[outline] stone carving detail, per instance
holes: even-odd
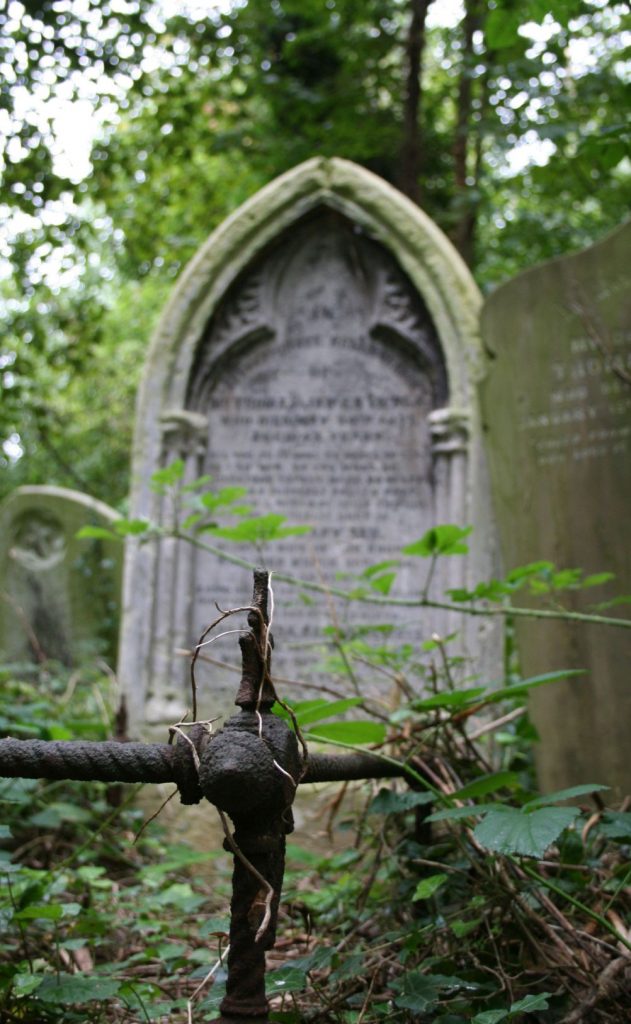
[[[0,506],[0,657],[14,661],[54,659],[70,666],[97,655],[106,657],[111,665],[115,665],[120,597],[121,549],[118,542],[100,538],[78,538],[77,533],[86,525],[110,527],[118,517],[112,509],[82,493],[50,486],[26,486],[15,490]]]
[[[214,486],[246,485],[258,512],[282,512],[293,522],[313,525],[312,535],[289,540],[269,552],[274,567],[301,576],[334,580],[337,570],[362,571],[370,563],[397,556],[402,544],[419,536],[436,521],[436,468],[433,461],[431,415],[447,401],[446,367],[434,325],[422,299],[389,252],[336,212],[319,210],[276,241],[228,292],[201,340],[189,384],[187,414],[207,419],[206,451],[201,472],[211,474]],[[228,601],[237,584],[228,565],[218,575],[197,551],[191,573],[195,578],[193,635],[202,631],[206,609]],[[287,640],[304,645],[317,642],[323,622],[295,603],[282,612],[286,666],[292,664]],[[398,582],[401,594],[411,596],[419,589],[410,569],[403,569]],[[292,670],[303,671],[306,655],[297,654]],[[457,425],[458,454],[467,440]]]
[[[63,560],[66,548],[63,526],[57,518],[45,512],[30,511],[23,514],[14,524],[13,540],[9,550],[9,557],[20,563],[24,568],[36,571],[52,568]]]
[[[400,555],[400,549],[440,521],[475,526],[470,557],[450,560],[449,579],[440,568],[433,578],[437,596],[463,571],[476,581],[488,575],[495,551],[476,392],[483,361],[477,326],[481,299],[468,270],[446,238],[422,212],[379,178],[345,160],[316,158],[292,170],[254,196],[207,240],[183,274],[156,330],[139,398],[131,513],[169,528],[185,505],[150,487],[151,474],[175,458],[184,459],[186,486],[197,476],[210,476],[212,489],[242,485],[255,512],[281,514],[294,524],[310,523],[313,532],[274,544],[233,546],[227,538],[217,544],[233,556],[274,570],[279,674],[300,679],[318,661],[323,627],[331,622],[331,602],[306,594],[304,604],[280,574],[354,586],[354,580],[337,578]],[[227,608],[244,592],[242,570],[171,535],[149,546],[130,539],[126,552],[124,618],[119,675],[127,696],[132,730],[176,720],[187,702],[188,670],[181,650],[194,644],[215,614],[215,602]],[[435,615],[414,610],[340,604],[335,613],[340,627],[397,622],[397,641],[415,643],[438,628]],[[226,711],[234,685],[217,645],[200,664],[201,686],[212,693],[216,713]],[[403,559],[395,584],[397,597],[417,597],[424,580],[419,560]],[[459,620],[465,654],[489,651],[487,676],[495,662],[495,647]],[[213,535],[204,534],[202,543],[213,547]]]
[[[386,346],[393,343],[401,356],[406,354],[426,371],[432,386],[432,408],[440,407],[448,399],[443,355],[428,313],[420,297],[388,252],[362,234],[342,217],[326,211],[297,228],[258,265],[233,286],[212,321],[199,348],[189,388],[188,409],[206,411],[219,374],[227,372],[225,365],[255,346],[281,338],[288,351],[305,350],[321,341],[327,330],[336,349],[359,352],[365,351],[369,340],[382,343],[373,347],[386,360]],[[340,327],[346,331],[346,337],[339,334]]]

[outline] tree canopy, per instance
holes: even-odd
[[[344,156],[366,166],[401,188],[449,234],[485,288],[540,260],[586,245],[625,217],[631,189],[624,22],[626,4],[595,0],[465,0],[447,25],[440,21],[444,3],[419,0],[236,0],[209,11],[208,5],[127,0],[13,0],[0,15],[2,209],[6,226],[1,263],[3,397],[0,432],[5,469],[3,491],[21,482],[48,481],[82,488],[117,505],[126,495],[134,391],[148,336],[174,278],[212,228],[256,189],[289,167],[316,154]],[[75,120],[74,163],[64,155],[61,110]]]

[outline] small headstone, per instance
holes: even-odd
[[[148,360],[139,403],[131,514],[171,526],[176,511],[150,488],[151,474],[178,459],[185,461],[185,482],[210,473],[213,489],[242,485],[257,512],[284,514],[290,524],[311,524],[313,531],[266,548],[268,568],[325,584],[354,585],[335,576],[400,556],[400,549],[438,523],[475,524],[473,559],[453,559],[438,571],[435,593],[488,573],[493,544],[488,522],[488,494],[480,443],[475,384],[482,364],[478,334],[479,295],[467,270],[445,237],[417,207],[372,174],[342,160],[312,160],[272,183],[237,212],[210,238],[180,280],[159,327]],[[133,724],[174,721],[187,703],[187,667],[177,649],[189,649],[220,607],[243,603],[249,580],[244,571],[168,537],[154,545],[131,542],[126,565],[125,606],[120,672]],[[280,652],[275,662],[278,675],[302,678],[318,656],[315,647],[331,617],[324,598],[314,606],[301,601],[296,590],[277,581],[274,631]],[[338,610],[340,621],[396,622],[415,642],[451,627],[445,615],[421,616],[418,610],[345,607]],[[394,591],[399,597],[418,597],[427,566],[418,563],[400,569]],[[207,676],[216,706],[234,693],[234,680],[216,667]],[[256,564],[262,556],[255,546],[236,548],[223,541],[223,547]],[[221,660],[220,647],[207,651]]]
[[[483,409],[503,553],[508,568],[547,559],[560,568],[581,568],[587,573],[614,572],[617,585],[562,595],[562,603],[571,610],[584,611],[613,594],[631,592],[631,545],[630,541],[631,477],[631,224],[626,225],[600,243],[582,252],[532,269],[501,287],[487,301],[483,315],[483,337],[494,359],[483,389]],[[538,757],[542,785],[553,790],[576,783],[597,782],[615,786],[614,793],[631,791],[631,762],[629,758],[631,631],[558,621],[517,624],[523,672],[532,676],[554,669],[585,669],[585,676],[539,690],[533,698],[534,720],[541,738]],[[629,617],[629,606],[622,604],[603,613]]]
[[[118,542],[99,539],[77,539],[77,532],[84,526],[110,527],[118,517],[116,512],[103,503],[77,491],[50,486],[24,486],[15,490],[0,506],[0,659],[11,662],[55,660],[69,666],[95,656],[105,657],[111,666],[115,666],[120,607],[122,547]]]

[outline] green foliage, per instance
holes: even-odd
[[[334,741],[346,745],[375,744],[383,743],[386,735],[386,729],[383,723],[363,721],[349,721],[343,722],[327,723],[323,725],[312,726],[307,733],[307,738],[318,740]]]
[[[65,1023],[106,1020],[120,1024],[187,1013],[181,985],[192,991],[215,964],[217,943],[225,948],[228,924],[223,897],[218,901],[204,877],[204,867],[217,855],[163,842],[155,824],[136,844],[132,842],[144,815],[129,804],[136,790],[132,788],[121,801],[121,788],[92,784],[0,779],[0,808],[4,822],[0,835],[0,1018]],[[110,732],[108,681],[85,671],[70,681],[47,671],[29,681],[1,672],[5,699],[0,734],[46,739],[61,729],[69,736],[105,740]],[[199,1020],[210,1019],[210,1011],[197,1016]],[[214,887],[223,888],[214,871]],[[211,913],[216,906],[222,916]]]
[[[523,809],[500,806],[489,809],[473,833],[475,839],[490,851],[539,858],[543,858],[547,849],[556,841],[564,830],[573,824],[579,812],[577,808],[558,808],[550,807],[527,813]]]
[[[410,110],[408,38],[413,6],[408,0],[251,1],[205,10],[188,7],[165,23],[156,4],[141,0],[120,7],[72,0],[59,4],[41,0],[0,11],[0,94],[3,112],[1,205],[7,228],[3,248],[0,370],[4,399],[0,415],[0,459],[6,472],[3,492],[23,483],[53,483],[80,488],[119,507],[128,491],[133,396],[151,327],[173,280],[212,228],[272,177],[313,155],[340,155],[354,160],[410,191],[420,189],[422,207],[454,238],[486,287],[537,261],[593,242],[626,216],[630,197],[628,107],[628,84],[623,73],[625,5],[589,0],[481,2],[449,28],[427,26],[422,38],[419,108]],[[84,169],[60,159],[56,102],[89,105],[97,134]],[[412,143],[418,154],[410,173],[402,159]],[[532,154],[517,171],[512,160],[531,146]],[[390,587],[387,574],[378,574],[373,587]],[[463,148],[463,167],[454,157]]]
[[[355,719],[346,721],[321,724],[324,720],[341,714],[364,703],[361,698],[349,698],[338,700],[319,699],[295,702],[291,701],[285,702],[291,710],[291,714],[284,708],[277,705],[274,710],[278,716],[284,718],[292,728],[295,723],[307,738],[316,742],[328,741],[348,745],[379,744],[384,742],[386,735],[386,728],[384,724],[369,720],[361,721]]]
[[[207,489],[212,477],[204,476],[188,484],[183,484],[184,462],[176,460],[168,466],[153,472],[150,485],[156,493],[169,496],[180,513],[177,533],[190,541],[202,534],[241,544],[247,544],[259,548],[268,543],[311,532],[311,527],[306,525],[285,526],[286,516],[274,513],[254,515],[251,506],[243,504],[241,500],[247,493],[247,488],[236,486],[225,487],[216,492]],[[120,518],[109,527],[83,526],[76,535],[81,538],[120,540],[133,535],[145,542],[165,535],[166,529],[148,520]],[[233,516],[240,520],[234,525],[220,526],[217,516]]]
[[[313,1021],[354,1020],[364,1007],[365,1020],[403,1022],[459,1024],[521,1020],[532,1013],[541,1024],[558,1022],[574,1007],[573,982],[576,960],[559,963],[555,946],[549,944],[550,924],[565,919],[562,941],[604,965],[610,961],[601,944],[576,938],[583,928],[614,942],[599,908],[606,889],[616,894],[618,921],[631,909],[623,890],[629,872],[624,850],[605,838],[608,827],[628,840],[628,822],[612,812],[600,813],[594,829],[585,828],[589,806],[555,806],[562,801],[586,797],[606,787],[582,785],[544,796],[534,795],[532,779],[517,751],[521,744],[516,724],[512,767],[488,772],[484,766],[502,756],[491,727],[483,740],[462,744],[463,735],[448,703],[429,706],[415,703],[413,734],[389,733],[388,755],[407,760],[412,785],[427,789],[407,789],[400,783],[383,784],[355,820],[349,813],[339,824],[359,829],[353,847],[312,864],[318,891],[308,890],[303,871],[289,870],[287,901],[298,913],[308,912],[322,943],[309,956],[300,955],[273,973],[273,993],[283,993],[278,1020],[293,1020],[291,1006]],[[598,1003],[603,1021],[616,1024],[626,999],[622,986]],[[524,689],[517,686],[515,703],[505,691],[497,721],[523,699]],[[445,804],[476,800],[493,793],[495,802],[445,808]],[[605,880],[605,862],[613,865],[614,878]],[[306,703],[296,706],[296,715],[309,715]],[[444,772],[427,779],[428,765],[437,773],[441,764]],[[554,883],[548,883],[549,866],[554,866]],[[550,900],[558,905],[550,919]],[[432,803],[444,809],[432,814]]]
[[[151,327],[166,296],[165,283],[151,280],[141,287],[131,283],[118,282],[115,293],[111,283],[90,270],[91,278],[61,289],[40,285],[24,301],[4,282],[0,315],[3,338],[0,365],[3,399],[0,415],[0,496],[23,484],[44,483],[80,489],[119,508],[128,494],[129,467],[135,392]],[[12,459],[2,452],[2,442],[13,435],[25,455]]]
[[[450,524],[433,527],[419,540],[402,548],[402,553],[407,555],[423,557],[435,557],[440,556],[466,554],[469,550],[463,539],[472,533],[472,527],[463,528]]]
[[[419,882],[414,891],[412,898],[414,901],[419,900],[425,900],[435,895],[437,891],[441,888],[448,879],[448,875],[444,873],[440,873],[431,875]]]
[[[300,526],[285,527],[286,516],[271,513],[266,515],[252,517],[243,520],[234,527],[207,527],[208,532],[217,537],[240,543],[259,544],[295,535],[302,535],[311,531],[311,527],[306,525]]]
[[[368,744],[376,756],[406,764],[407,781],[357,785],[358,814],[336,809],[341,825],[358,833],[349,846],[329,856],[293,848],[289,852],[283,933],[296,947],[267,977],[274,1021],[296,1024],[304,1015],[315,1024],[332,1020],[430,1024],[490,1024],[535,1013],[540,1024],[554,1024],[572,1009],[578,959],[560,963],[549,932],[570,917],[563,942],[580,945],[585,985],[607,965],[611,943],[628,943],[618,924],[628,909],[628,849],[631,815],[625,810],[593,814],[587,804],[564,805],[604,790],[600,785],[580,785],[549,795],[537,794],[529,767],[533,734],[525,709],[529,692],[573,674],[561,671],[491,685],[469,680],[461,660],[448,654],[448,640],[436,636],[430,645],[397,644],[396,630],[386,623],[346,631],[338,627],[326,633],[334,651],[327,665],[334,689],[360,688],[352,666],[356,655],[368,671],[385,672],[397,680],[398,701],[391,705],[361,697],[321,696],[276,709],[311,742],[348,748]],[[139,825],[137,812],[107,806],[103,787],[7,779],[0,787],[4,821],[0,833],[0,918],[5,926],[0,948],[0,999],[3,1009],[20,1019],[137,1021],[187,1014],[186,992],[207,976],[217,955],[207,950],[209,938],[225,944],[226,922],[211,916],[228,905],[220,879],[218,896],[194,880],[196,869],[212,856],[160,842],[153,827],[136,848],[122,846],[120,837]],[[103,738],[110,725],[97,676],[69,696],[63,681],[48,677],[49,697],[36,684],[5,675],[8,700],[0,729],[14,736]],[[234,515],[252,523],[250,512],[236,511],[245,494],[239,487],[214,494],[205,479],[183,487],[183,467],[178,462],[157,473],[152,485],[180,507],[181,516],[200,515],[189,527],[191,542],[217,515]],[[437,528],[418,543],[429,562],[458,553],[468,531]],[[211,986],[195,1003],[194,1020],[214,1020],[224,991],[222,967],[218,966]],[[615,988],[600,999],[599,1011],[604,1024],[617,1024],[623,997]],[[556,570],[542,563],[513,573],[505,586]],[[124,521],[120,532],[151,536],[149,524]],[[359,578],[368,581],[392,570],[392,562],[369,567]],[[482,719],[487,725],[479,736],[467,730]],[[572,572],[568,585],[591,584]],[[304,920],[312,936],[305,951]]]
[[[518,591],[524,591],[528,594],[538,596],[602,586],[615,578],[613,573],[607,572],[586,574],[583,570],[574,568],[558,569],[551,561],[537,561],[514,569],[508,573],[503,580],[495,579],[482,582],[471,590],[459,589],[447,592],[454,602],[463,602],[485,600],[493,602],[500,602]]]

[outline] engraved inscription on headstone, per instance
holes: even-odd
[[[254,197],[208,240],[178,285],[155,336],[142,385],[137,426],[132,515],[153,518],[168,528],[178,518],[168,496],[151,495],[150,473],[180,457],[186,462],[185,482],[210,473],[213,487],[244,486],[256,512],[284,514],[290,523],[312,525],[312,533],[268,546],[263,555],[272,570],[334,585],[339,572],[352,573],[399,555],[401,548],[438,522],[475,523],[480,555],[469,563],[454,558],[437,582],[437,592],[488,572],[493,546],[474,388],[482,363],[477,332],[479,296],[464,264],[438,229],[414,205],[370,173],[341,160],[316,159],[286,174]],[[155,546],[130,543],[126,561],[125,608],[120,668],[133,726],[174,720],[186,705],[187,666],[177,649],[190,648],[219,606],[233,606],[243,592],[243,571],[168,536]],[[331,621],[326,599],[306,607],[293,588],[276,581],[274,631],[280,652],[275,665],[280,676],[305,675],[323,626]],[[205,678],[216,708],[224,712],[235,683],[215,665]],[[340,607],[336,615],[374,624],[395,619],[393,610]],[[403,567],[395,584],[399,596],[418,596],[421,579]],[[417,640],[431,625],[406,608],[397,620]],[[254,547],[241,547],[238,554],[254,563],[262,557]],[[435,616],[430,629],[446,629],[450,623]]]
[[[482,333],[495,358],[482,392],[496,508],[507,567],[547,558],[561,568],[579,567],[590,573],[615,572],[618,593],[628,592],[631,579],[631,546],[629,542],[629,512],[631,497],[631,299],[628,270],[631,256],[631,225],[626,225],[601,243],[581,253],[546,264],[522,275],[497,290],[485,304]],[[593,627],[540,623],[520,626],[522,668],[531,675],[555,668],[586,669],[586,677],[539,692],[533,700],[534,717],[541,736],[539,765],[542,783],[551,790],[577,782],[604,782],[627,792],[631,786],[628,752],[628,727],[631,720],[631,692],[628,685],[631,640],[628,631]],[[607,595],[601,591],[586,591],[569,597],[573,609],[586,610]],[[624,604],[615,613],[625,615]]]
[[[16,489],[0,507],[0,649],[3,659],[12,661],[52,659],[71,666],[86,657],[103,656],[114,666],[116,657],[122,560],[120,544],[99,539],[78,540],[75,535],[83,525],[109,526],[118,515],[107,506],[81,493],[56,487],[32,486]]]
[[[313,534],[286,540],[272,553],[276,569],[308,578],[334,580],[337,571],[358,572],[370,564],[396,556],[403,540],[413,539],[434,523],[434,487],[429,414],[445,403],[445,369],[434,327],[422,301],[387,251],[356,231],[344,217],[323,211],[291,231],[238,282],[208,328],[191,381],[190,408],[209,417],[205,469],[218,487],[246,483],[258,509],[286,514],[292,522],[312,524]],[[287,664],[304,665],[306,658],[288,659],[289,645],[318,640],[321,625],[304,605],[294,601],[279,612],[277,630]],[[196,602],[199,632],[213,599],[224,605],[239,576],[234,572],[205,573],[198,555]],[[414,579],[399,580],[402,594],[414,595]]]

